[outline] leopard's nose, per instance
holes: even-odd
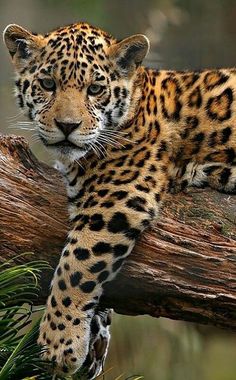
[[[81,121],[77,123],[72,123],[59,121],[55,119],[54,118],[55,123],[59,130],[61,130],[65,136],[66,137],[67,137],[75,130],[81,126],[82,121]]]

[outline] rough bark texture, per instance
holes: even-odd
[[[151,229],[145,232],[115,280],[107,286],[102,302],[104,306],[112,307],[119,313],[135,315],[140,314],[149,314],[156,317],[162,316],[170,318],[209,324],[230,329],[236,330],[236,197],[221,194],[211,191],[196,191],[191,193],[168,196],[158,223]],[[48,260],[52,267],[56,266],[68,230],[65,186],[59,173],[37,160],[30,151],[27,144],[23,138],[1,136],[0,144],[0,263],[13,258],[14,265],[34,258]],[[48,286],[53,272],[44,272],[42,278],[42,290],[37,303],[44,303],[48,292]],[[15,256],[23,252],[34,252],[34,256]]]

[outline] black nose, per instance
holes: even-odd
[[[81,125],[82,121],[81,121],[77,123],[68,123],[59,121],[55,119],[54,118],[56,126],[62,131],[65,136],[66,137],[67,137],[75,130]]]

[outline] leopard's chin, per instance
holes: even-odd
[[[74,162],[85,156],[89,150],[89,147],[84,144],[80,146],[79,146],[68,140],[64,140],[54,143],[49,143],[46,139],[42,138],[41,139],[45,147],[52,153],[56,156],[57,160],[64,162],[66,161],[73,162]]]
[[[88,150],[86,149],[79,148],[75,146],[76,147],[67,146],[64,146],[60,147],[54,147],[54,149],[50,149],[59,161],[63,162],[74,163],[74,162],[79,160],[87,154]]]

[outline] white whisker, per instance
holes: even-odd
[[[40,142],[41,141],[39,137],[40,136],[34,135],[32,137],[31,135],[31,140],[34,141],[39,141]]]
[[[97,154],[98,158],[101,158],[100,153],[97,149],[97,146],[94,145],[94,143],[90,142],[89,145],[92,149],[96,156]]]
[[[115,137],[131,143],[136,143],[136,142],[131,140],[127,138],[122,135],[117,136],[117,135],[119,131],[115,132],[116,131],[110,131],[105,130],[101,131],[101,134],[106,135],[111,137]]]
[[[18,122],[14,123],[16,122],[11,122],[9,126],[7,127],[10,129],[20,130],[35,131],[35,127],[33,122],[29,122],[18,121]]]
[[[34,145],[39,144],[40,144],[40,141],[36,140],[30,142]]]
[[[112,135],[107,135],[104,133],[102,133],[98,136],[109,140],[111,140],[109,141],[115,142],[119,144],[120,144],[119,140],[116,139],[118,138]]]
[[[102,142],[107,144],[108,145],[116,148],[120,146],[123,147],[123,145],[116,141],[112,139],[109,139],[104,136],[99,136],[98,139],[98,141],[102,141]]]
[[[28,121],[23,120],[18,122],[21,122],[19,123],[30,124],[35,124],[35,122],[33,121],[26,120]]]
[[[106,150],[104,146],[99,142],[98,141],[97,139],[94,143],[94,144],[97,148],[99,152],[100,151],[102,155],[102,157],[106,157]]]
[[[96,138],[99,140],[108,141],[109,142],[118,143],[115,139],[102,135],[100,135]]]
[[[83,155],[83,157],[80,158],[86,161],[87,164],[88,160],[85,155],[84,157]]]
[[[13,125],[15,126],[10,126],[7,128],[12,129],[21,130],[34,131],[35,129],[34,128],[30,128],[21,126],[17,126]]]
[[[76,163],[84,170],[85,170],[82,164],[79,160],[75,160]]]
[[[108,146],[113,147],[111,148],[116,148],[117,150],[117,145],[114,145],[110,143],[102,141],[104,142],[102,143],[104,143]]]
[[[107,139],[108,137],[111,141],[111,139],[122,147],[124,147],[126,146],[122,144],[119,140],[125,140],[125,142],[136,143],[131,140],[125,138],[121,136],[109,135],[107,136],[105,132],[103,133],[101,132],[100,136],[105,138]]]
[[[6,121],[9,122],[17,120],[17,119],[25,114],[23,113],[25,112],[21,111],[19,113],[13,116],[10,116],[6,118]]]
[[[116,133],[117,134],[127,135],[129,133],[127,132],[122,131],[118,130],[115,130],[111,128],[106,128],[105,131],[112,132]]]

